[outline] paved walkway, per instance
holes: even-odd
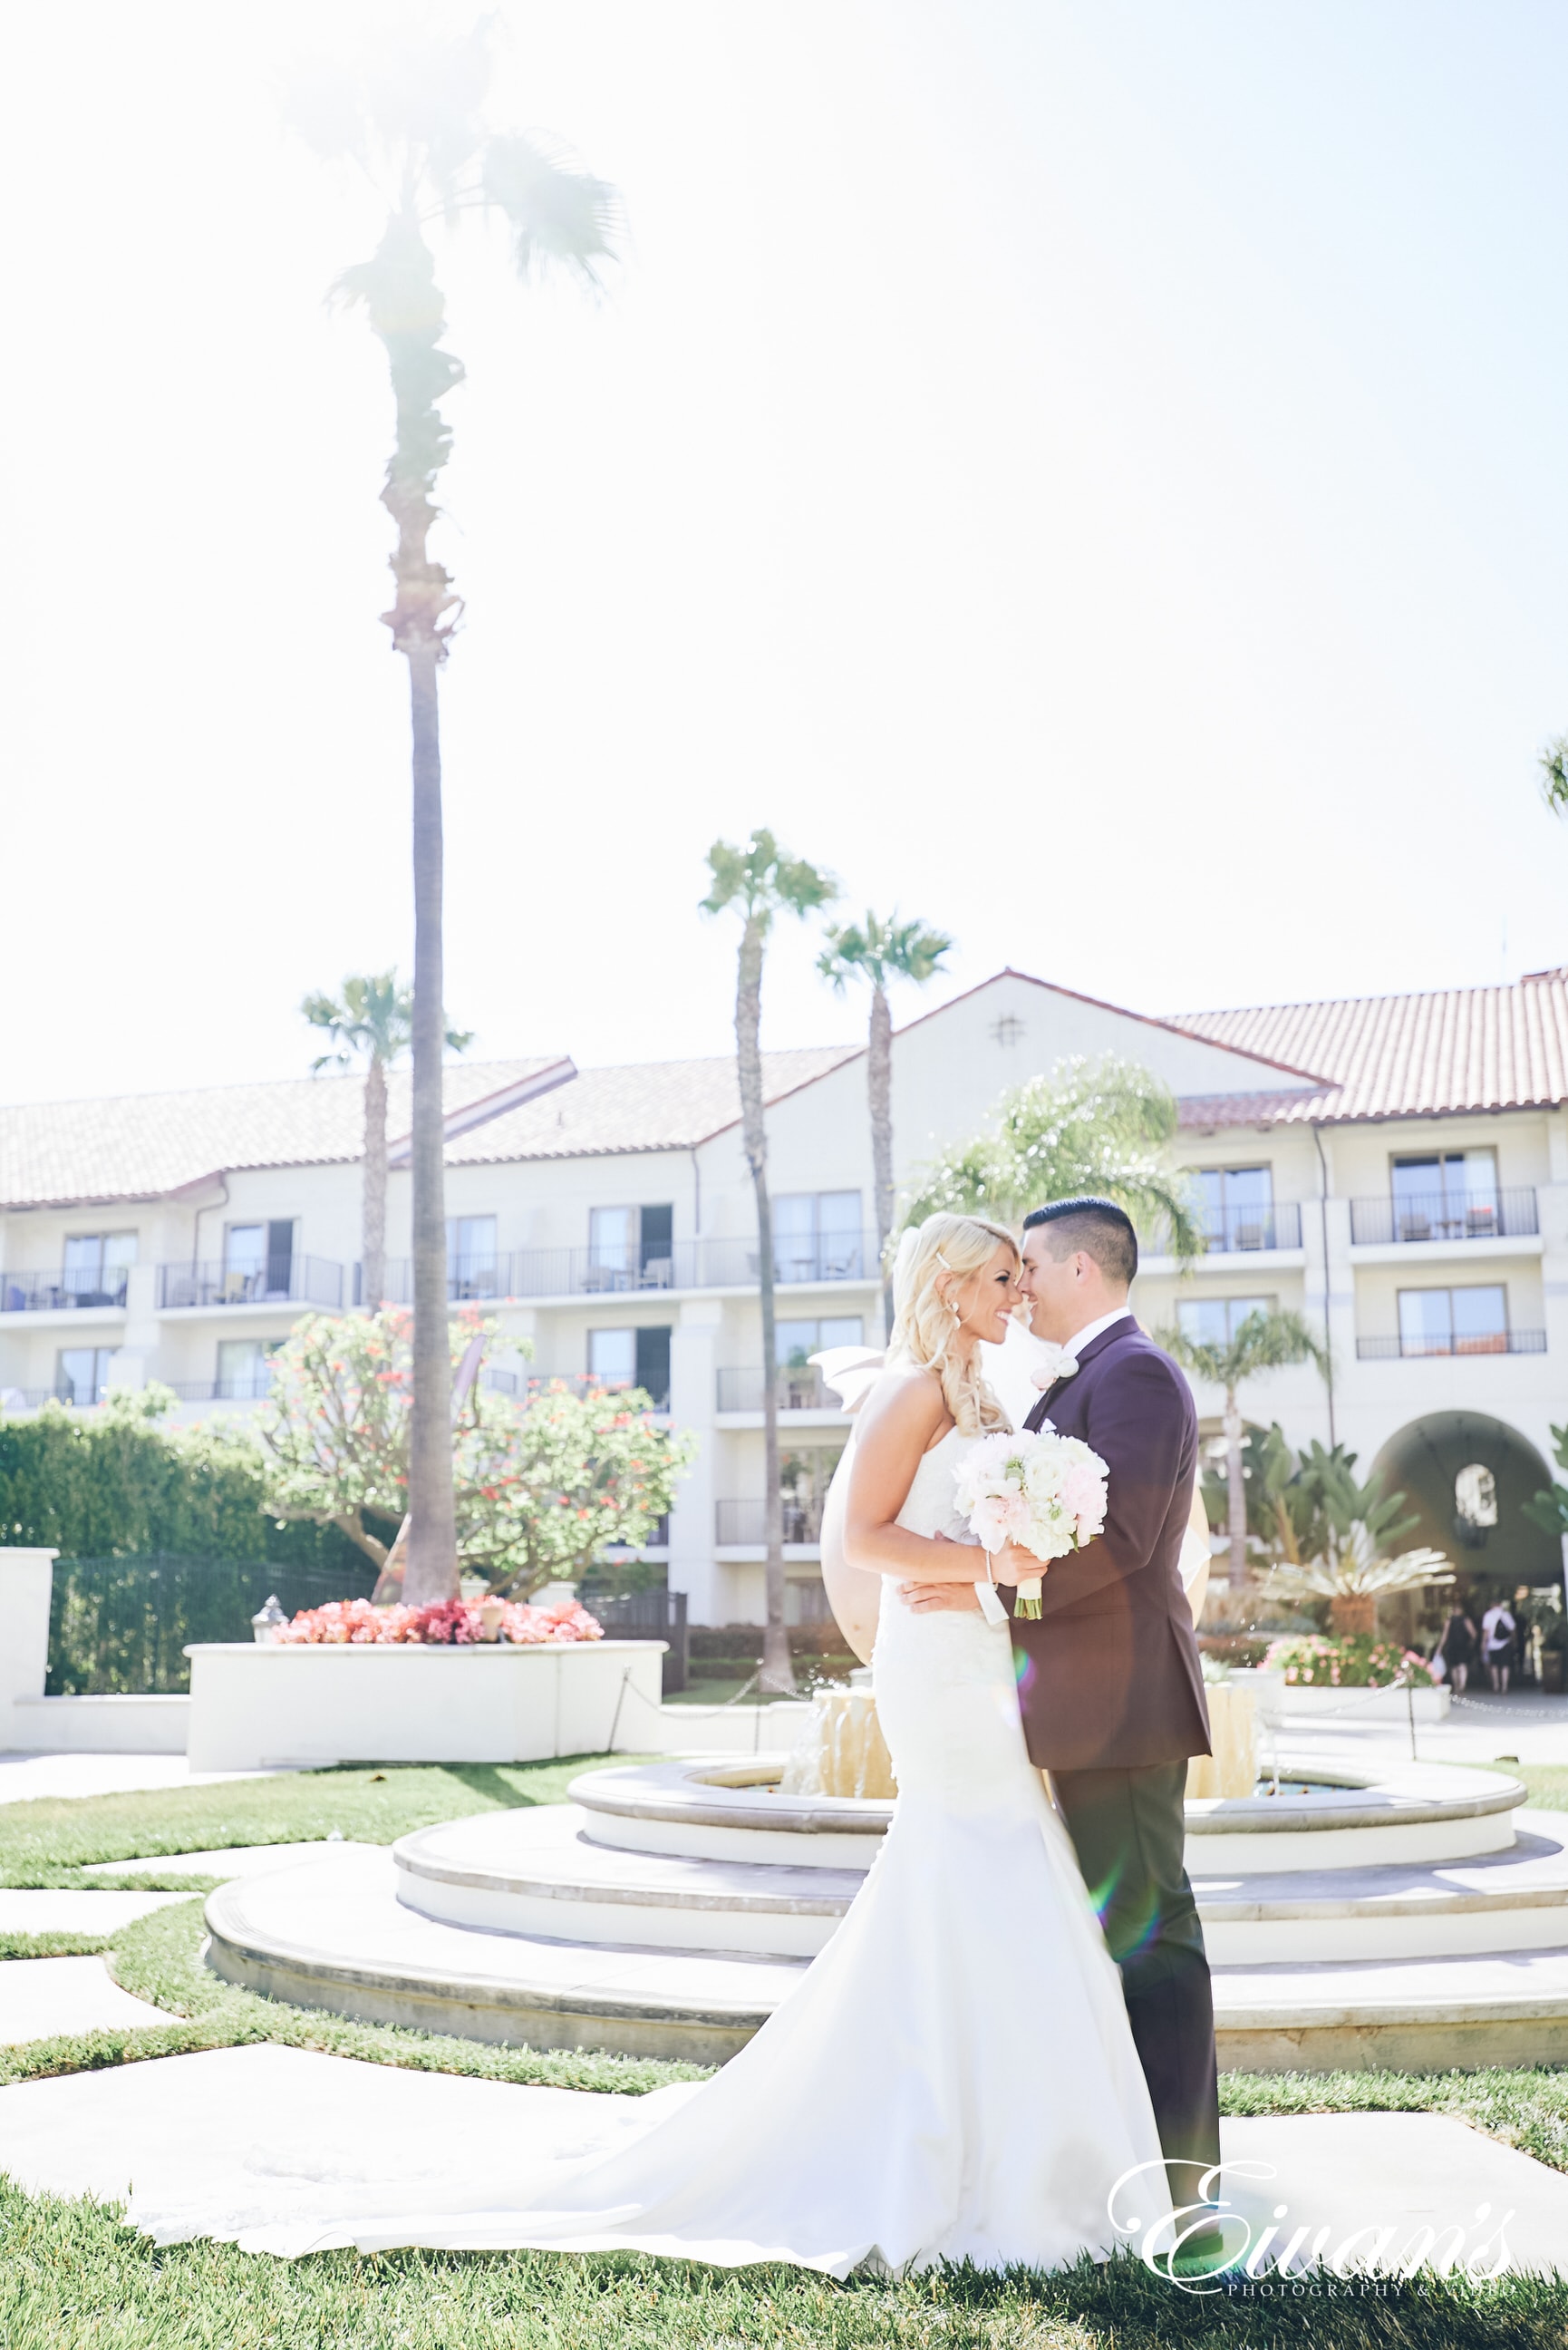
[[[88,1956],[0,1961],[0,2044],[16,2045],[60,2034],[73,2035],[107,2028],[138,2027],[168,2022],[171,2019],[161,2011],[129,1994],[111,1981],[101,1957]]]
[[[194,1773],[183,1755],[84,1753],[27,1754],[0,1752],[0,1804],[40,1797],[77,1797],[210,1784],[238,1779],[294,1774],[294,1765],[264,1772]]]
[[[256,2044],[19,2085],[0,2094],[0,2164],[25,2190],[126,2202],[130,2220],[162,2242],[208,2236],[244,2243],[254,2226],[286,2224],[291,2251],[305,2251],[327,2210],[340,2217],[439,2208],[442,2183],[453,2177],[485,2178],[501,2206],[512,2181],[537,2158],[589,2151],[637,2125],[638,2100],[418,2073]],[[1258,2241],[1272,2226],[1276,2257],[1301,2229],[1309,2246],[1323,2233],[1322,2258],[1397,2268],[1433,2247],[1477,2259],[1480,2273],[1536,2269],[1568,2274],[1568,2178],[1448,2117],[1402,2113],[1231,2120],[1222,2132],[1237,2260],[1266,2276],[1271,2254]],[[1135,2187],[1118,2215],[1147,2229],[1157,2214]]]
[[[183,1892],[92,1890],[22,1890],[0,1888],[0,1933],[37,1933],[56,1932],[108,1935],[161,1907],[193,1898]],[[4,2031],[5,2012],[0,2002],[0,2032]]]
[[[1504,1698],[1480,1693],[1454,1700],[1445,1721],[1416,1724],[1417,1756],[1420,1761],[1486,1765],[1505,1757],[1525,1763],[1568,1765],[1568,1698],[1511,1693]],[[1354,1692],[1346,1692],[1345,1712],[1336,1717],[1286,1715],[1276,1731],[1281,1756],[1328,1762],[1339,1758],[1350,1768],[1376,1768],[1385,1762],[1411,1760],[1408,1721],[1397,1716],[1357,1717]],[[1267,1758],[1269,1733],[1265,1727],[1259,1744]]]

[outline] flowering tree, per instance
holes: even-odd
[[[642,1391],[576,1393],[558,1381],[524,1406],[476,1385],[462,1401],[452,1434],[459,1563],[463,1571],[483,1575],[495,1590],[524,1597],[547,1579],[580,1575],[607,1544],[641,1545],[672,1502],[675,1485],[694,1448],[690,1436],[656,1424]],[[411,1388],[411,1315],[390,1307],[368,1317],[305,1316],[272,1360],[271,1409],[261,1430],[267,1460],[265,1506],[274,1516],[335,1524],[384,1570],[407,1505]],[[452,1319],[449,1338],[454,1365],[475,1336],[493,1334],[495,1326],[471,1313]]]

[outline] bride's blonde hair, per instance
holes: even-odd
[[[970,1436],[1010,1426],[1007,1415],[981,1374],[977,1348],[966,1357],[952,1348],[962,1314],[959,1293],[988,1266],[1001,1245],[1021,1262],[1015,1237],[1002,1226],[980,1218],[939,1211],[903,1236],[895,1270],[895,1315],[888,1357],[937,1372],[947,1408],[959,1430]]]

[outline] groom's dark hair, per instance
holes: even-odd
[[[1048,1251],[1056,1261],[1079,1250],[1091,1256],[1107,1278],[1130,1286],[1139,1266],[1136,1229],[1127,1212],[1113,1201],[1089,1194],[1053,1202],[1030,1211],[1023,1220],[1023,1231],[1046,1229]]]

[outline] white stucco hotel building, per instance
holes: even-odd
[[[1148,1328],[1181,1317],[1214,1328],[1263,1298],[1298,1308],[1330,1336],[1334,1376],[1287,1369],[1242,1396],[1250,1419],[1281,1420],[1294,1443],[1336,1436],[1412,1494],[1430,1539],[1480,1574],[1542,1584],[1560,1575],[1556,1544],[1523,1520],[1519,1504],[1547,1480],[1552,1423],[1568,1414],[1568,972],[1542,972],[1511,986],[1147,1018],[1007,970],[899,1030],[893,1059],[895,1139],[901,1175],[980,1125],[1001,1091],[1072,1055],[1116,1054],[1156,1071],[1181,1103],[1180,1163],[1200,1171],[1209,1248],[1190,1272],[1147,1253],[1133,1304]],[[701,1440],[659,1553],[695,1623],[758,1620],[762,1611],[762,1388],[754,1228],[732,1064],[722,1058],[583,1069],[559,1055],[447,1072],[451,1294],[494,1310],[509,1342],[488,1374],[503,1387],[549,1375],[635,1378]],[[156,1096],[24,1106],[0,1110],[0,1407],[26,1411],[54,1393],[90,1407],[111,1384],[169,1383],[183,1417],[257,1408],[267,1353],[303,1308],[353,1309],[359,1253],[361,1091],[354,1076],[326,1077]],[[850,1047],[768,1055],[770,1169],[775,1205],[791,1612],[817,1613],[816,1510],[846,1429],[800,1364],[820,1346],[880,1333],[864,1054]],[[408,1159],[394,1145],[389,1208],[390,1294],[407,1295]],[[407,1135],[407,1078],[392,1080],[391,1133]],[[1199,1393],[1206,1426],[1218,1427],[1219,1396]]]

